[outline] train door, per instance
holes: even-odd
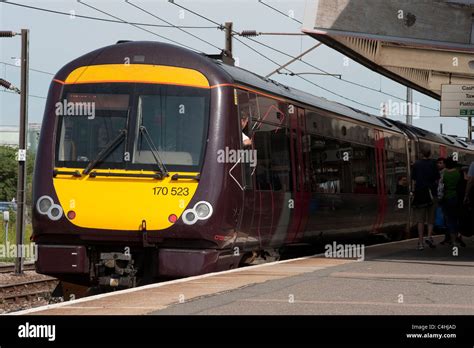
[[[252,105],[254,98],[246,91],[235,89],[238,108],[240,137],[240,149],[245,155],[240,164],[242,179],[243,203],[241,217],[238,228],[239,234],[238,238],[242,237],[245,241],[245,248],[251,248],[252,241],[258,244],[257,238],[247,238],[252,234],[251,230],[255,214],[255,202],[254,179],[255,166],[248,154],[252,154],[253,148],[252,116],[253,110]]]
[[[448,156],[448,154],[447,147],[443,145],[440,145],[439,148],[439,157],[442,158],[447,158]]]
[[[257,160],[257,164],[254,169],[255,175],[255,186],[254,217],[252,224],[252,228],[253,234],[257,236],[260,243],[260,248],[265,248],[271,236],[273,225],[273,208],[274,204],[273,187],[273,180],[271,168],[271,139],[273,130],[272,126],[256,121],[254,124],[253,135],[253,145],[256,152]]]
[[[288,230],[287,243],[294,243],[302,240],[308,217],[310,197],[309,163],[309,146],[305,132],[305,110],[302,108],[294,107],[294,110],[290,110],[290,144],[292,180],[293,206],[291,217],[291,221]]]
[[[256,167],[254,168],[255,206],[252,228],[253,235],[258,237],[262,249],[269,249],[279,246],[285,241],[291,213],[287,203],[291,198],[289,136],[287,126],[288,120],[286,102],[265,96],[256,95],[256,109],[253,116],[252,130],[253,134],[252,143],[257,159]]]
[[[384,132],[375,129],[375,160],[377,187],[377,199],[378,203],[376,220],[373,227],[373,233],[378,233],[384,224],[387,211],[387,189],[386,185],[387,183],[386,179],[387,161],[387,154],[385,150],[385,141]]]

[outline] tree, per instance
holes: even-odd
[[[17,185],[18,163],[16,159],[17,148],[6,146],[0,146],[0,201],[12,201],[13,198],[16,198]],[[35,158],[35,154],[29,150],[27,153],[27,173],[26,196],[26,203],[30,205],[32,200],[32,180]]]
[[[10,201],[16,197],[17,177],[17,167],[16,154],[17,150],[14,148],[6,146],[0,146],[0,201]]]

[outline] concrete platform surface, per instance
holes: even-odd
[[[434,249],[416,250],[416,239],[373,246],[365,248],[365,260],[327,258],[323,255],[283,261],[145,286],[20,312],[16,314],[55,315],[89,315],[110,314],[114,315],[133,314],[169,315],[198,314],[223,315],[263,314],[276,315],[328,315],[335,314],[350,315],[381,314],[390,315],[413,314],[421,315],[428,314],[474,314],[474,239],[464,239],[468,247],[454,251],[451,247],[439,245]]]

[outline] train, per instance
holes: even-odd
[[[283,247],[381,235],[396,239],[403,238],[412,225],[410,203],[410,166],[419,158],[422,147],[430,147],[433,158],[454,155],[463,166],[474,161],[474,146],[456,137],[435,133],[383,117],[374,115],[286,86],[210,56],[167,43],[142,41],[122,41],[86,54],[68,63],[54,76],[48,92],[35,165],[33,192],[33,240],[38,246],[36,271],[70,283],[113,288],[132,287],[159,278],[178,278],[231,269],[260,260],[277,260]]]

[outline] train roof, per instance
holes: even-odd
[[[237,82],[254,87],[268,92],[283,96],[287,98],[341,115],[350,117],[366,123],[372,124],[382,128],[391,129],[403,133],[396,125],[385,122],[377,117],[362,111],[350,107],[343,104],[310,94],[294,88],[281,84],[274,80],[260,76],[249,71],[238,67],[228,65],[221,62],[216,62]]]
[[[396,124],[399,128],[410,132],[418,137],[419,139],[442,143],[444,142],[446,145],[451,146],[458,147],[466,149],[474,150],[474,145],[470,144],[463,139],[454,136],[442,134],[438,134],[415,126],[405,124],[399,121],[393,120],[389,120],[391,123]]]
[[[232,77],[237,82],[263,90],[272,93],[283,96],[287,98],[344,116],[385,129],[403,133],[409,132],[421,140],[425,140],[434,142],[453,147],[474,151],[474,145],[470,144],[463,140],[452,136],[439,134],[411,125],[407,125],[401,122],[379,116],[373,115],[337,102],[328,100],[282,84],[276,81],[261,76],[239,67],[231,66],[219,61],[215,61],[218,65]]]

